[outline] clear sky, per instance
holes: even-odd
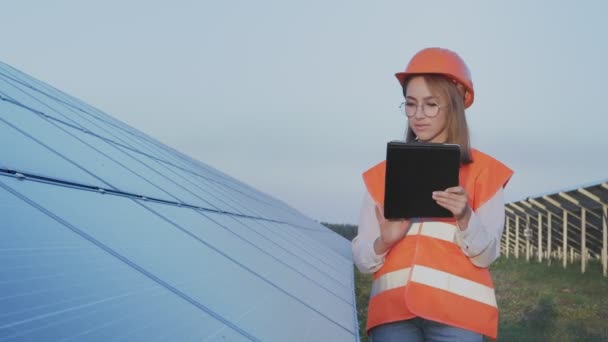
[[[337,223],[356,223],[364,189],[360,174],[384,158],[386,141],[402,138],[406,123],[397,108],[403,97],[393,73],[403,70],[415,51],[431,46],[446,47],[459,53],[471,68],[477,101],[467,111],[473,146],[496,157],[516,171],[505,193],[510,201],[608,179],[608,26],[606,1],[297,1],[72,1],[5,1],[0,12],[1,60],[68,93],[153,136],[163,142],[280,199],[316,220]]]

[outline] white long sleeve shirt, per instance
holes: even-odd
[[[465,230],[456,229],[456,236],[455,241],[460,247],[463,252],[471,261],[475,265],[479,267],[487,267],[500,256],[500,242],[504,227],[505,214],[503,189],[500,189],[485,203],[475,211],[472,211],[468,226]],[[380,235],[380,229],[378,221],[375,215],[375,204],[368,192],[366,192],[362,204],[357,235],[352,242],[352,248],[355,265],[362,273],[372,273],[376,271],[383,265],[386,254],[376,255],[374,248],[374,242]]]

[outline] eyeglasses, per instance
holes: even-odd
[[[422,109],[422,113],[427,117],[432,118],[438,115],[439,111],[442,107],[438,104],[434,103],[422,103],[420,107],[413,102],[409,102],[405,101],[407,102],[402,102],[399,108],[402,114],[406,115],[408,118],[413,117],[417,114],[418,108],[421,107]]]

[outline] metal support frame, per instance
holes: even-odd
[[[568,267],[568,258],[571,264],[580,257],[581,273],[585,273],[590,265],[590,259],[599,259],[604,277],[608,277],[608,192],[608,180],[591,186],[551,194],[509,203],[505,207],[507,215],[505,219],[505,231],[501,247],[507,258],[514,257],[519,258],[521,252],[525,252],[527,262],[532,258],[542,263],[545,257],[547,265],[551,265],[553,259],[561,260],[563,268]],[[559,228],[560,222],[562,226],[561,235]],[[521,219],[526,222],[520,223]]]

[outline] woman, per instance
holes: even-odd
[[[406,142],[419,141],[429,143],[452,143],[461,146],[461,165],[459,173],[460,186],[435,191],[432,196],[439,205],[449,210],[454,216],[450,219],[417,218],[409,220],[389,221],[383,217],[383,204],[385,161],[364,172],[363,177],[367,190],[362,207],[357,237],[353,241],[353,254],[356,265],[361,272],[374,273],[368,312],[367,330],[373,342],[392,341],[482,341],[482,334],[496,339],[498,314],[492,281],[487,268],[500,254],[500,241],[504,224],[504,208],[503,189],[513,172],[497,160],[470,147],[465,111],[474,101],[474,89],[468,68],[459,56],[450,50],[438,48],[428,48],[417,53],[409,63],[405,71],[395,74],[403,89],[405,100],[401,107],[408,120]]]

